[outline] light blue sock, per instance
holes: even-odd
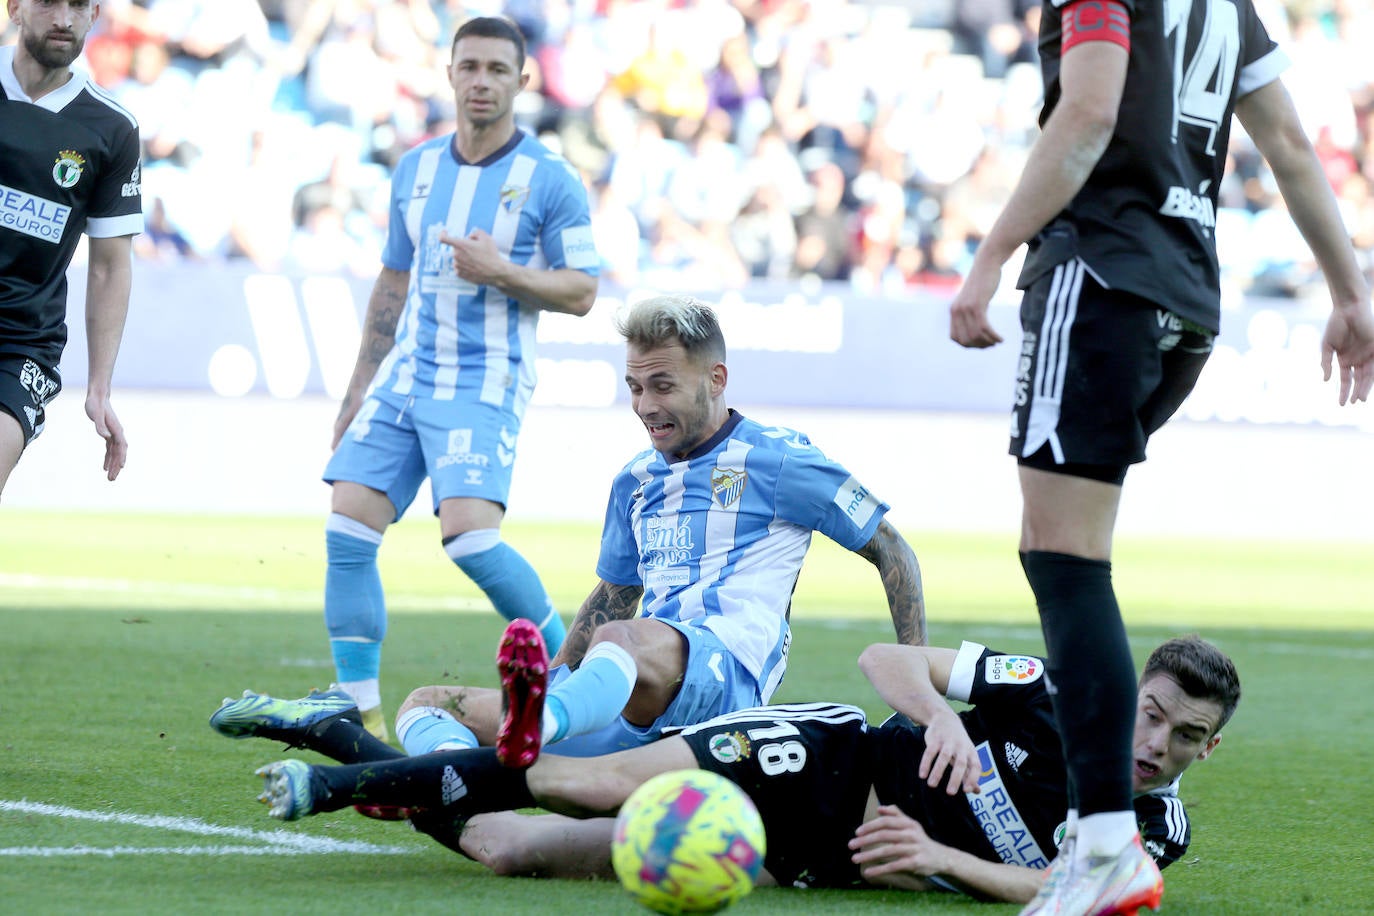
[[[409,756],[416,756],[436,751],[475,748],[480,745],[474,733],[447,711],[436,707],[415,707],[400,715],[396,722],[397,737]]]
[[[382,539],[382,534],[346,516],[335,513],[329,516],[326,525],[327,568],[324,595],[324,614],[338,679],[342,682],[358,682],[378,679],[380,670],[381,644],[385,635],[387,622],[384,596],[377,564],[378,549]]]
[[[637,666],[632,656],[618,644],[603,641],[593,646],[586,654],[580,666],[548,694],[542,728],[544,744],[598,730],[609,725],[619,717],[630,697],[637,679]]]
[[[565,627],[546,592],[537,573],[524,557],[500,539],[499,529],[479,529],[444,540],[445,551],[455,563],[486,595],[500,615],[508,621],[522,618],[534,621],[542,633],[550,658],[557,652],[565,637]]]

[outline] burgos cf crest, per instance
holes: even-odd
[[[713,471],[711,480],[713,497],[721,508],[728,508],[737,502],[743,491],[747,477],[746,471],[740,470],[724,469],[716,467]]]
[[[70,150],[61,150],[58,155],[52,173],[54,181],[62,188],[71,188],[80,180],[86,161],[78,152]]]
[[[530,188],[526,186],[504,185],[501,190],[500,195],[502,206],[509,212],[515,213],[522,209],[530,194]]]
[[[730,764],[749,757],[751,753],[750,740],[743,734],[737,731],[716,734],[710,738],[708,744],[709,750],[713,757],[722,763]]]

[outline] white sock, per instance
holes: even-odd
[[[1138,826],[1134,810],[1093,814],[1079,818],[1077,824],[1077,840],[1075,846],[1075,861],[1084,862],[1091,856],[1116,856],[1138,835]]]
[[[349,694],[354,700],[360,711],[364,711],[379,707],[381,703],[379,685],[379,678],[357,681],[340,682],[339,687]]]

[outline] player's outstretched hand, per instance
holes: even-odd
[[[848,846],[853,851],[852,860],[859,867],[863,878],[871,883],[916,890],[926,885],[918,879],[946,872],[949,867],[944,855],[948,847],[931,839],[922,826],[893,805],[879,805],[876,818],[861,824]]]
[[[128,450],[128,443],[122,426],[111,406],[109,399],[95,394],[88,394],[85,403],[85,412],[95,425],[97,433],[105,440],[105,453],[103,467],[109,481],[114,481],[126,463]]]
[[[950,337],[965,348],[987,348],[1002,342],[1002,337],[990,324],[988,316],[989,304],[1000,283],[1000,266],[982,266],[976,261],[950,305]]]
[[[945,781],[947,794],[954,795],[960,792],[978,792],[978,779],[982,769],[976,750],[961,720],[953,709],[934,715],[926,727],[925,748],[918,773],[933,789]]]
[[[1321,361],[1324,380],[1330,381],[1334,357],[1339,367],[1339,403],[1344,406],[1347,402],[1366,401],[1374,385],[1374,317],[1367,302],[1360,307],[1351,309],[1333,308],[1323,336]]]

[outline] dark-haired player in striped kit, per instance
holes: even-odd
[[[561,645],[565,629],[534,567],[501,537],[521,425],[535,385],[536,329],[542,311],[584,316],[595,302],[599,270],[585,188],[572,166],[515,125],[514,99],[528,84],[523,36],[512,22],[498,17],[474,17],[456,30],[448,73],[457,109],[456,131],[424,142],[403,155],[392,178],[388,233],[355,367],[334,428],[334,453],[323,475],[333,488],[326,530],[327,563],[324,614],[339,683],[358,702],[374,735],[388,736],[380,695],[381,650],[388,622],[377,556],[385,530],[405,513],[427,478],[446,555],[480,588],[503,618],[532,620],[550,647]]]
[[[1290,212],[1325,274],[1334,306],[1322,342],[1322,366],[1329,379],[1333,357],[1339,362],[1339,402],[1366,400],[1374,383],[1374,324],[1368,295],[1328,184],[1279,76],[1286,63],[1248,0],[1046,0],[1039,43],[1045,93],[1041,135],[1004,210],[978,251],[969,274],[951,305],[951,338],[967,347],[988,347],[1001,342],[986,314],[1003,266],[1022,243],[1031,243],[1020,281],[1023,338],[1016,382],[1011,452],[1018,457],[1023,506],[1020,555],[1039,608],[1077,815],[1071,850],[1058,858],[1044,889],[1026,913],[1119,913],[1158,905],[1164,884],[1140,845],[1131,808],[1130,712],[1134,682],[1131,655],[1110,575],[1111,542],[1125,470],[1145,458],[1146,439],[1169,419],[1193,387],[1219,329],[1219,278],[1213,216],[1234,112],[1267,160]]]
[[[106,443],[103,467],[113,481],[126,461],[128,443],[110,403],[112,375],[127,313],[131,284],[131,237],[142,230],[138,125],[132,116],[113,102],[82,73],[71,69],[99,12],[99,4],[80,0],[8,0],[8,15],[19,31],[16,45],[0,49],[0,492],[27,445],[43,431],[46,407],[61,390],[58,364],[67,340],[67,270],[83,230],[89,238],[86,314],[89,366],[85,411]]]

